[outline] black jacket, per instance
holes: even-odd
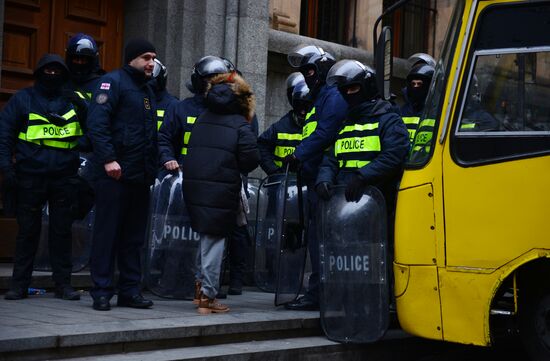
[[[7,173],[13,170],[12,156],[15,151],[16,162],[15,167],[18,173],[61,176],[68,175],[76,175],[79,165],[78,149],[63,149],[48,147],[19,139],[19,134],[26,131],[30,113],[35,113],[47,118],[49,114],[64,114],[73,109],[78,111],[65,91],[61,88],[55,91],[46,91],[37,80],[33,87],[22,89],[12,96],[0,114],[0,172]],[[45,55],[39,62],[36,71],[50,63],[59,63],[64,66],[63,60],[59,56],[53,55]]]
[[[374,160],[365,166],[356,170],[365,180],[367,184],[378,187],[384,195],[389,208],[393,206],[398,183],[401,177],[403,167],[409,148],[408,132],[400,116],[393,112],[393,106],[388,102],[379,100],[371,103],[364,103],[349,110],[344,126],[352,124],[363,124],[368,121],[378,123],[378,133],[380,138],[381,150]],[[341,171],[337,160],[334,154],[334,146],[324,157],[317,178],[317,184],[322,182],[346,184],[354,172]]]
[[[298,134],[302,135],[302,126],[299,126],[293,118],[293,113],[290,111],[273,124],[258,137],[258,145],[261,156],[260,167],[269,175],[276,173],[281,171],[281,167],[275,163],[276,157],[274,153],[278,142],[278,134],[283,133]],[[298,140],[293,143],[299,144],[299,140]]]
[[[102,77],[97,86],[88,110],[88,127],[94,155],[91,160],[95,173],[95,177],[108,177],[104,169],[104,164],[114,161],[118,162],[122,170],[121,181],[149,184],[153,182],[156,173],[157,155],[157,144],[156,119],[154,113],[153,94],[143,73],[136,70],[127,64],[123,68],[109,73]]]
[[[188,146],[188,150],[183,166],[183,182],[184,196],[194,230],[203,233],[221,236],[227,236],[235,226],[239,202],[239,196],[242,183],[240,174],[249,172],[257,167],[260,157],[255,137],[247,120],[252,118],[254,103],[249,85],[239,76],[234,76],[233,83],[223,83],[229,75],[223,74],[215,77],[211,82],[205,102],[207,109],[195,122]]]

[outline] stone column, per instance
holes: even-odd
[[[184,85],[189,81],[194,62],[206,55],[224,56],[232,61],[251,84],[257,97],[257,114],[262,130],[265,110],[265,96],[267,65],[267,53],[269,10],[268,0],[150,0],[127,0],[125,4],[125,39],[139,36],[147,38],[155,45],[159,59],[168,67],[168,89],[175,95],[182,98],[192,95]]]

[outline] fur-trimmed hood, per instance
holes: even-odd
[[[214,113],[223,114],[239,114],[243,116],[250,122],[255,112],[255,97],[249,84],[237,73],[232,73],[220,74],[215,76],[209,80],[205,94],[206,101],[205,102],[207,108]]]

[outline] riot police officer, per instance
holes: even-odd
[[[408,129],[410,141],[412,143],[417,130],[428,92],[434,72],[435,60],[427,54],[419,53],[412,56],[407,60],[412,63],[412,67],[407,76],[406,81],[406,86],[403,90],[403,94],[405,103],[400,110],[403,121]]]
[[[177,103],[178,99],[167,91],[166,87],[167,85],[167,76],[168,74],[166,66],[158,59],[154,59],[155,64],[150,82],[152,88],[155,95],[155,113],[157,120],[157,129],[159,129],[162,124],[166,110],[173,104]]]
[[[282,171],[283,160],[287,155],[292,154],[302,138],[302,129],[305,123],[305,119],[312,105],[311,100],[308,98],[309,90],[301,73],[295,72],[290,75],[287,79],[287,97],[292,109],[279,120],[262,133],[258,139],[258,145],[261,156],[261,168],[269,175]]]
[[[302,134],[302,141],[296,148],[295,152],[285,158],[285,163],[290,164],[292,168],[301,167],[302,176],[308,187],[308,206],[311,210],[308,228],[313,231],[308,232],[309,236],[308,245],[312,267],[312,273],[310,277],[307,291],[305,295],[296,301],[286,305],[286,309],[301,310],[314,310],[319,308],[318,298],[319,294],[319,255],[318,244],[315,231],[316,227],[315,210],[317,206],[317,198],[314,188],[319,166],[321,162],[324,150],[333,143],[341,124],[345,117],[347,105],[335,86],[326,85],[326,76],[330,68],[335,62],[334,56],[317,46],[301,46],[287,56],[290,65],[298,69],[303,75],[313,100],[313,108],[307,115]]]
[[[93,37],[83,33],[78,33],[69,39],[66,49],[66,62],[70,72],[72,84],[76,95],[87,102],[91,100],[92,94],[99,79],[106,72],[100,67],[99,60],[99,54],[97,45]]]
[[[118,294],[117,305],[138,308],[148,308],[154,305],[152,301],[144,299],[140,292],[141,272],[140,251],[144,241],[149,200],[149,187],[153,182],[156,174],[157,154],[157,141],[156,123],[152,103],[153,93],[148,84],[153,72],[156,53],[155,47],[148,41],[143,39],[132,39],[125,47],[125,64],[122,68],[109,73],[101,78],[95,91],[88,111],[89,135],[92,142],[94,154],[90,162],[94,168],[94,185],[96,192],[96,218],[93,236],[90,269],[94,286],[91,291],[94,309],[105,311],[110,309],[109,301],[115,291],[113,282],[115,259],[119,269]]]
[[[63,94],[63,88],[69,79],[69,71],[61,57],[54,54],[46,54],[39,61],[34,74],[36,80],[34,86],[19,91],[12,97],[0,115],[0,168],[5,184],[17,194],[17,220],[19,227],[17,238],[13,272],[10,289],[4,297],[9,300],[15,300],[27,297],[27,289],[31,281],[34,258],[37,250],[41,229],[43,205],[48,201],[49,209],[49,252],[56,297],[68,300],[79,300],[81,295],[70,286],[71,274],[71,228],[75,213],[77,174],[79,159],[77,148],[77,138],[82,135],[82,128],[75,107]],[[12,164],[12,156],[15,151],[16,163]]]
[[[204,98],[208,79],[218,74],[229,72],[227,65],[221,58],[214,56],[205,56],[198,61],[194,66],[191,76],[191,85],[188,87],[193,90],[194,95],[183,100],[177,103],[166,111],[162,125],[160,127],[158,137],[160,164],[168,170],[175,170],[179,168],[179,164],[187,153],[187,147],[195,121],[199,115],[205,111]]]
[[[347,201],[356,202],[360,200],[367,185],[371,185],[380,189],[385,198],[388,212],[391,213],[394,207],[397,184],[401,176],[403,166],[409,147],[408,132],[399,115],[393,112],[391,103],[379,98],[373,69],[355,60],[342,60],[332,67],[327,77],[327,83],[336,86],[349,106],[349,111],[332,148],[324,157],[316,183],[317,194],[324,199],[331,198],[330,187],[335,183],[346,184],[345,196]]]

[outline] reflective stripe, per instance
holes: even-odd
[[[288,155],[294,153],[295,149],[295,147],[287,146],[283,146],[277,145],[274,150],[274,155],[278,157],[283,158]]]
[[[415,125],[419,123],[420,119],[420,117],[402,117],[404,123],[407,124],[413,124]]]
[[[156,115],[159,117],[164,117],[165,111],[165,110],[160,109],[156,111]]]
[[[343,138],[336,141],[334,150],[336,157],[339,154],[357,152],[376,151],[380,151],[381,149],[380,139],[379,136],[368,136],[364,137]]]
[[[184,143],[186,146],[189,142],[190,136],[191,136],[191,132],[185,132],[184,135]]]
[[[74,141],[70,142],[53,140],[45,139],[37,140],[27,139],[25,133],[19,133],[18,138],[25,141],[38,145],[44,145],[55,148],[66,149],[70,149],[74,148],[78,145],[78,141]]]
[[[305,118],[306,122],[312,115],[316,113],[316,110],[314,106],[310,111],[310,112],[307,113]]]
[[[476,123],[463,123],[465,124],[461,124],[460,128],[461,130],[464,129],[474,129],[476,125]]]
[[[416,133],[417,129],[407,129],[407,130],[409,134],[409,140],[412,142],[414,139],[414,137]]]
[[[313,121],[304,125],[302,132],[302,139],[305,139],[311,135],[315,130],[317,126],[317,121]]]
[[[34,113],[29,113],[29,120],[41,120],[46,122],[49,123],[49,120],[46,118],[38,114]]]
[[[276,160],[274,160],[274,164],[279,167],[282,167],[283,165],[282,161]]]
[[[296,133],[278,133],[277,135],[277,139],[284,140],[302,140],[302,134]]]
[[[186,120],[188,124],[194,124],[197,118],[197,117],[188,116]]]
[[[370,163],[370,161],[352,160],[339,160],[339,167],[342,168],[361,168],[365,166]]]
[[[71,137],[80,136],[83,134],[79,123],[77,122],[67,123],[65,126],[58,126],[51,124],[40,125],[36,125],[28,126],[26,133],[26,137],[28,140],[45,139],[62,139]]]
[[[182,155],[186,155],[187,153],[187,147],[182,147],[181,152]]]
[[[88,99],[84,96],[84,94],[79,91],[75,91],[75,93],[82,99],[86,99],[84,100]]]
[[[339,134],[342,134],[347,132],[358,131],[373,130],[378,128],[379,124],[377,123],[369,123],[365,124],[355,124],[347,126],[346,126],[341,130],[340,130]]]
[[[162,124],[162,121],[157,121],[157,132],[159,130]]]
[[[426,126],[435,126],[435,119],[425,119],[420,122],[419,127]]]
[[[424,145],[430,141],[432,139],[433,135],[433,131],[421,131],[417,133],[415,139],[415,145]]]

